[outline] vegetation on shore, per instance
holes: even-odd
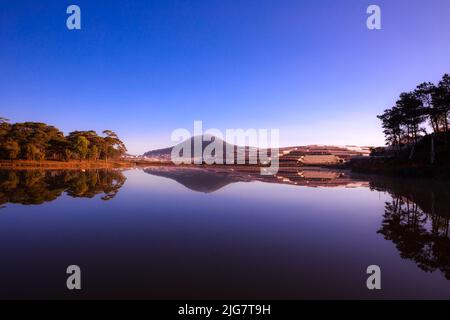
[[[21,160],[40,162],[47,161],[58,161],[63,162],[84,161],[99,162],[100,160],[109,161],[117,161],[124,155],[127,150],[124,144],[114,132],[110,130],[103,131],[103,136],[99,136],[94,130],[84,131],[74,131],[65,136],[60,130],[53,126],[38,122],[10,123],[8,119],[0,117],[0,160],[8,160],[19,164]]]
[[[139,164],[133,161],[119,160],[107,160],[109,161],[101,160],[94,161],[92,160],[74,160],[64,161],[42,160],[41,161],[35,160],[0,160],[0,169],[16,169],[20,170],[37,169],[97,169],[120,168],[124,168],[133,167]]]
[[[436,136],[443,132],[448,133],[449,129],[450,99],[450,76],[446,73],[437,85],[430,82],[426,82],[419,85],[414,91],[401,93],[399,99],[392,108],[385,110],[383,114],[378,116],[382,123],[387,144],[393,148],[400,149],[406,145],[413,145],[424,135],[428,135],[427,130],[422,126],[427,120],[432,128],[432,134]],[[444,134],[445,141],[447,144],[447,135]]]
[[[450,76],[446,73],[437,85],[427,82],[418,85],[414,91],[401,93],[394,107],[385,110],[383,114],[377,117],[381,120],[388,148],[378,148],[373,150],[372,155],[369,159],[355,159],[352,163],[352,169],[361,172],[384,173],[408,176],[429,177],[439,177],[446,178],[450,177],[449,171],[450,165],[450,132],[449,128],[450,104]]]

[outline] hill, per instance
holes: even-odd
[[[281,166],[296,166],[319,165],[339,165],[347,162],[356,157],[368,156],[373,148],[367,147],[348,146],[342,147],[334,146],[312,145],[307,146],[285,147],[279,149],[279,158]],[[245,154],[245,157],[248,161],[250,151],[258,152],[258,148],[252,147],[245,147],[233,145],[226,142],[219,138],[208,136],[206,140],[202,142],[202,152],[213,140],[223,146],[224,161],[227,149],[234,150],[234,158],[236,161],[238,152]],[[143,157],[153,160],[160,161],[171,161],[171,156],[173,148],[182,146],[187,141],[172,147],[164,148],[150,151],[143,154]],[[194,150],[194,141],[195,137],[190,138],[191,150]]]
[[[196,136],[190,138],[191,152],[191,158],[194,159],[194,153],[195,139],[201,139],[202,143],[202,156],[207,146],[214,142],[217,145],[221,145],[222,147],[223,159],[225,163],[227,150],[233,150],[234,155],[234,159],[237,159],[237,152],[243,152],[246,156],[247,160],[250,149],[251,150],[258,152],[258,148],[247,147],[243,147],[231,144],[217,137],[213,136],[205,136]],[[190,142],[185,141],[181,143],[171,147],[153,150],[145,153],[141,156],[154,160],[165,161],[170,161],[171,159],[172,152],[174,148],[181,149],[182,146]],[[213,157],[216,152],[212,152]],[[201,159],[205,161],[205,158]]]

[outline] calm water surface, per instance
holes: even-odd
[[[119,171],[0,171],[0,298],[137,298],[160,299],[227,298],[242,299],[281,298],[288,299],[343,298],[450,298],[450,237],[449,233],[450,195],[448,184],[383,178],[351,177],[346,173],[311,169],[280,174],[276,177],[263,178],[257,174],[193,169],[154,168]],[[66,290],[66,267],[72,264],[80,265],[82,272],[82,291],[76,292]],[[374,292],[366,289],[366,267],[373,264],[380,265],[382,273],[382,290]]]

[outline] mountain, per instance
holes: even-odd
[[[196,136],[190,138],[191,150],[192,158],[194,158],[194,143],[195,139],[201,139],[202,143],[202,154],[207,146],[214,142],[218,144],[222,145],[223,155],[224,162],[225,162],[227,150],[232,149],[234,150],[234,159],[237,159],[237,152],[244,152],[247,160],[250,149],[251,150],[257,151],[257,148],[249,147],[243,147],[234,145],[227,142],[217,137],[213,136],[204,135],[202,136]],[[157,160],[161,160],[170,161],[173,148],[181,149],[181,146],[185,144],[189,140],[185,140],[185,141],[177,145],[171,147],[149,151],[141,156]],[[212,152],[213,157],[216,152]]]
[[[279,166],[305,166],[338,165],[346,163],[356,157],[366,157],[370,155],[372,147],[344,146],[309,145],[307,146],[285,147],[279,148]],[[258,149],[253,147],[243,147],[230,144],[217,137],[211,136],[197,136],[190,139],[192,154],[191,158],[194,159],[193,153],[194,151],[194,139],[202,139],[202,152],[212,141],[216,141],[223,146],[224,164],[225,162],[227,149],[234,149],[234,159],[236,162],[238,151],[245,154],[246,164],[249,157],[250,150],[255,151],[257,155]],[[163,161],[171,161],[171,154],[174,147],[180,147],[189,140],[186,141],[176,146],[147,152],[142,156],[152,160]],[[206,161],[206,158],[201,159]]]
[[[153,150],[146,152],[142,155],[143,157],[152,158],[168,159],[169,161],[173,147],[167,147],[169,148],[165,148]]]

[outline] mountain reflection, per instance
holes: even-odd
[[[283,168],[275,175],[261,175],[259,168],[242,167],[228,168],[222,168],[218,167],[205,169],[206,168],[190,167],[181,168],[171,167],[149,167],[143,170],[149,174],[171,179],[196,192],[211,193],[216,191],[232,183],[257,181],[269,183],[285,184],[312,187],[369,187],[368,181],[354,179],[342,171],[337,171],[321,168]]]
[[[441,271],[450,281],[450,190],[447,183],[434,181],[399,179],[377,176],[365,176],[353,175],[348,172],[318,168],[282,168],[276,176],[262,176],[258,170],[247,168],[214,168],[206,169],[194,167],[183,168],[171,167],[150,167],[143,170],[148,174],[171,179],[196,192],[209,193],[215,192],[233,183],[258,181],[268,183],[312,187],[342,187],[346,188],[361,187],[390,194],[380,214],[382,221],[381,226],[375,230],[387,240],[392,241],[402,258],[414,261],[421,270],[428,272]],[[0,207],[7,203],[13,203],[29,205],[53,201],[65,193],[71,197],[91,198],[100,194],[102,200],[109,200],[115,197],[127,179],[121,170],[81,170],[0,170]]]
[[[0,170],[0,206],[6,203],[15,203],[27,205],[35,205],[55,200],[65,192],[68,196],[75,197],[91,198],[97,195],[103,193],[102,200],[110,200],[116,195],[124,183],[126,179],[121,171],[101,169],[103,170],[87,170],[83,171],[75,170],[22,170],[18,171],[14,170]]]
[[[385,203],[382,224],[377,232],[395,244],[402,258],[414,261],[418,267],[427,272],[439,270],[450,280],[450,240],[449,236],[450,200],[450,190],[446,184],[434,181],[397,179],[387,177],[351,175],[351,173],[320,168],[283,168],[276,176],[263,176],[256,171],[212,169],[152,167],[143,170],[147,173],[172,179],[194,191],[208,193],[214,192],[232,183],[258,181],[312,187],[366,187],[376,191],[389,193],[391,200]]]

